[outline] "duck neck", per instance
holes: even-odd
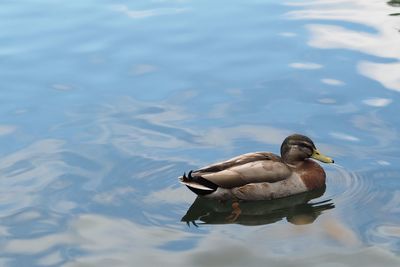
[[[288,165],[290,167],[294,169],[301,168],[301,166],[305,163],[302,161],[297,161],[293,162],[285,162],[287,166]]]
[[[301,158],[293,156],[286,154],[287,155],[282,155],[283,162],[290,166],[296,168],[296,167],[300,167],[304,162],[306,160],[305,158]]]

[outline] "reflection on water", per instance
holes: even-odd
[[[248,1],[244,4],[221,1],[137,1],[115,3],[107,0],[97,1],[71,2],[60,5],[44,0],[38,5],[13,1],[2,1],[0,11],[0,86],[0,266],[195,266],[275,266],[399,266],[400,184],[400,117],[399,42],[398,5],[396,1],[351,0],[335,1],[304,0],[295,2],[263,1]],[[322,196],[306,194],[269,202],[240,202],[239,206],[199,199],[177,183],[182,169],[191,169],[247,152],[267,150],[278,154],[281,141],[295,131],[311,136],[321,149],[335,158],[337,166],[324,166],[327,173],[327,189]],[[180,220],[185,213],[184,219],[203,227],[188,227]]]
[[[398,0],[390,0],[392,1],[388,1],[387,4],[394,7],[400,7],[400,1]]]
[[[312,199],[322,196],[326,188],[320,190],[308,192],[297,195],[275,200],[265,201],[245,202],[233,203],[230,201],[223,202],[199,197],[198,196],[181,220],[187,222],[189,226],[191,223],[197,226],[196,220],[199,220],[206,224],[218,224],[235,223],[245,225],[260,225],[274,223],[283,219],[293,224],[307,224],[311,223],[324,211],[334,208],[334,204],[328,200],[312,203],[307,203]]]
[[[388,1],[389,6],[386,6],[379,2],[369,1],[367,6],[364,1],[350,1],[330,2],[318,1],[310,1],[306,9],[297,10],[287,13],[288,18],[297,20],[299,19],[311,21],[306,26],[310,32],[311,36],[308,42],[313,47],[324,49],[348,49],[379,57],[391,59],[392,62],[381,62],[373,58],[356,62],[360,73],[383,84],[385,88],[397,91],[400,91],[400,80],[396,70],[399,69],[400,51],[397,47],[400,42],[400,35],[398,34],[398,22],[395,18],[388,16],[393,10],[392,6],[398,6],[398,1]],[[363,25],[362,30],[348,26],[343,26],[343,21]],[[364,19],[367,13],[372,17],[367,20]],[[327,23],[319,23],[322,21],[327,21]]]

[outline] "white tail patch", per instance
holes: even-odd
[[[214,191],[214,189],[210,188],[200,184],[194,182],[188,181],[181,181],[179,182],[190,187],[202,190]]]

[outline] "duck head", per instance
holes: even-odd
[[[290,164],[296,165],[303,162],[306,158],[312,158],[320,161],[326,163],[334,163],[334,160],[326,156],[319,152],[311,139],[306,136],[298,134],[294,134],[287,137],[283,142],[281,146],[281,157],[285,163]]]

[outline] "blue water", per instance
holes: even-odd
[[[396,4],[370,0],[314,1],[153,1],[5,1],[0,4],[0,266],[174,266],[396,266],[400,266],[400,140],[400,75],[400,23]],[[337,166],[324,166],[328,175],[326,192],[319,196],[304,196],[276,202],[247,203],[239,217],[233,220],[229,203],[194,203],[196,196],[179,184],[176,178],[185,171],[251,151],[270,151],[278,153],[282,140],[295,131],[311,137],[322,152],[334,158]]]

